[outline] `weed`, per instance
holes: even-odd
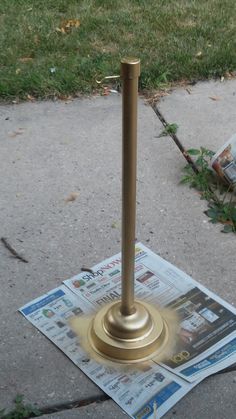
[[[11,411],[9,413],[5,413],[5,409],[1,410],[0,411],[0,418],[3,419],[25,419],[40,416],[41,412],[35,407],[29,404],[24,404],[23,401],[23,395],[18,394],[20,395],[17,395],[14,401],[15,405],[15,408]]]
[[[236,233],[236,203],[234,191],[231,186],[228,186],[220,180],[209,167],[210,160],[215,153],[214,152],[203,147],[199,149],[191,149],[187,150],[188,154],[195,157],[195,164],[198,170],[198,173],[194,173],[190,165],[185,166],[184,169],[185,175],[181,178],[181,183],[189,184],[192,187],[198,190],[202,199],[207,199],[209,209],[204,212],[210,218],[210,222],[215,223],[219,222],[224,224],[222,232],[226,233],[231,232]]]
[[[178,125],[175,123],[171,123],[173,124],[167,124],[163,131],[162,131],[158,137],[159,138],[165,136],[171,135],[172,134],[176,134],[178,129]]]

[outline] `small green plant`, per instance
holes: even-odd
[[[15,406],[14,410],[10,411],[9,413],[5,413],[5,409],[1,410],[0,411],[0,418],[3,419],[24,419],[36,417],[41,415],[41,412],[35,407],[29,404],[24,404],[23,401],[24,398],[23,395],[18,394],[14,400]]]
[[[162,131],[158,137],[161,138],[159,137],[167,136],[172,134],[176,134],[178,129],[178,125],[175,123],[171,123],[173,124],[167,124],[163,131]]]
[[[222,182],[209,167],[209,161],[215,153],[214,152],[203,147],[199,149],[191,149],[187,150],[188,154],[196,158],[195,159],[194,163],[199,173],[195,173],[190,165],[184,166],[184,175],[181,180],[181,183],[185,183],[198,190],[202,199],[207,199],[209,209],[204,212],[210,218],[210,222],[215,223],[219,222],[225,225],[222,231],[225,233],[232,232],[236,233],[236,202],[234,192],[231,187]]]

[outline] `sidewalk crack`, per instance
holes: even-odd
[[[168,135],[171,137],[180,151],[185,159],[192,168],[192,169],[197,175],[199,172],[199,171],[195,163],[191,157],[188,153],[188,152],[183,145],[176,134],[174,133],[169,133]],[[151,105],[151,106],[156,115],[164,127],[165,128],[167,128],[169,124],[168,123],[165,119],[164,117],[157,107],[157,106],[155,103]]]
[[[39,407],[39,410],[41,414],[39,417],[44,415],[47,414],[51,414],[60,412],[90,405],[94,403],[100,403],[110,399],[109,395],[104,394],[104,395],[94,397],[82,400],[76,400],[58,404],[53,405],[44,407]],[[29,419],[33,417],[32,415],[25,419]]]

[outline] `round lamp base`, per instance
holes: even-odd
[[[134,310],[132,314],[124,316],[121,312],[121,302],[117,301],[103,307],[95,316],[89,325],[88,336],[89,343],[92,348],[97,354],[110,360],[122,363],[136,363],[145,361],[156,357],[165,350],[169,339],[169,330],[168,325],[162,317],[157,309],[148,303],[139,301],[135,301]]]

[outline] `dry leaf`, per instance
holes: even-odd
[[[104,96],[108,96],[110,93],[109,87],[104,86],[103,89],[102,95]]]
[[[224,75],[226,79],[230,79],[235,78],[236,74],[236,72],[234,71],[230,71],[232,72],[226,71]]]
[[[192,92],[190,88],[186,88],[187,93],[189,94],[193,93]]]
[[[196,55],[194,56],[197,58],[202,58],[202,54],[203,56],[202,51],[198,51]]]
[[[158,91],[158,92],[150,97],[151,98],[146,99],[145,104],[149,106],[151,103],[151,105],[155,103],[160,100],[160,98],[167,96],[169,96],[169,93],[166,91]]]
[[[222,99],[218,96],[210,96],[209,98],[214,101],[218,101]]]
[[[32,96],[28,94],[27,97],[28,100],[31,101],[35,101],[35,98]]]
[[[15,72],[17,74],[19,74],[21,71],[20,67],[19,69],[18,67]]]
[[[78,19],[67,19],[69,20],[65,20],[64,23],[64,28],[68,29],[73,27],[78,28],[80,25],[80,20]]]
[[[57,27],[55,30],[58,32],[65,34],[66,33],[64,29],[65,28],[61,28]]]
[[[33,58],[31,57],[21,57],[23,58],[19,58],[19,61],[23,63],[32,62],[33,60]]]
[[[65,102],[65,104],[69,104],[69,103],[73,102],[73,98],[70,96],[68,96],[68,98]]]
[[[72,192],[65,200],[65,202],[72,202],[76,200],[79,195],[79,192]]]
[[[57,96],[59,100],[63,100],[64,101],[69,102],[73,101],[73,97],[70,95],[64,95],[62,94]]]
[[[16,131],[14,131],[8,135],[12,138],[13,138],[19,135],[22,135],[24,133],[24,129],[22,128],[20,128]]]
[[[61,23],[60,27],[58,27],[57,26],[56,31],[61,33],[63,34],[68,33],[73,29],[71,28],[78,28],[80,25],[80,20],[78,19],[70,19],[66,20],[63,20]]]

